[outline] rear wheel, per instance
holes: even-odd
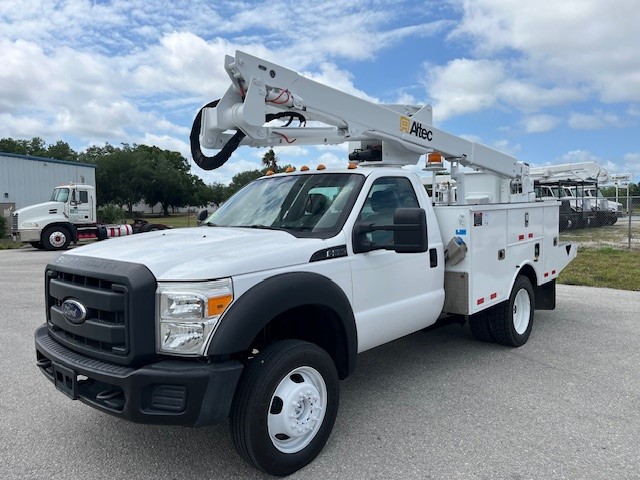
[[[493,307],[493,313],[490,318],[491,328],[497,342],[501,344],[515,347],[520,346],[526,343],[530,335],[533,323],[535,305],[534,292],[530,280],[525,276],[521,275],[516,278],[509,300]]]
[[[42,243],[46,250],[63,250],[67,248],[71,240],[70,232],[67,228],[60,226],[52,226],[45,229],[42,235]]]
[[[241,379],[231,412],[230,425],[233,442],[237,451],[247,462],[272,475],[286,476],[309,464],[322,450],[332,430],[339,404],[339,381],[334,362],[327,352],[314,344],[296,340],[284,340],[271,345],[261,352],[247,367]]]

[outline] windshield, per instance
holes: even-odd
[[[52,195],[50,201],[54,201],[59,202],[66,203],[68,199],[69,195],[69,189],[67,188],[55,188]]]
[[[212,226],[263,228],[287,231],[297,236],[309,236],[321,238],[328,238],[337,234],[341,228],[364,181],[364,177],[358,174],[327,173],[269,177],[256,180],[235,194],[207,219],[206,224]]]

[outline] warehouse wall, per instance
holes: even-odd
[[[90,164],[37,157],[4,153],[0,153],[0,203],[14,204],[16,209],[33,204],[48,201],[54,188],[59,185],[71,182],[76,183],[85,183],[95,186],[95,165]]]

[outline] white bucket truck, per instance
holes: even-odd
[[[458,315],[468,320],[476,338],[515,347],[523,345],[531,334],[535,310],[555,308],[555,282],[562,269],[576,256],[576,246],[558,242],[558,201],[536,201],[527,166],[512,157],[434,128],[430,106],[378,105],[314,82],[278,65],[238,51],[234,57],[226,57],[225,66],[232,83],[223,98],[204,107],[196,118],[190,139],[195,162],[206,170],[222,165],[239,145],[268,146],[353,142],[352,163],[333,170],[320,165],[258,179],[233,196],[197,228],[168,230],[86,246],[61,255],[46,268],[46,323],[35,332],[38,367],[61,392],[107,413],[136,422],[200,426],[229,420],[234,444],[243,459],[269,474],[285,476],[303,467],[319,454],[330,435],[338,410],[340,382],[355,370],[357,354],[434,324],[444,316]],[[427,153],[427,169],[435,170],[450,162],[457,187],[457,203],[433,206],[417,174],[401,167],[416,163]],[[481,170],[468,184],[459,167],[467,165]],[[200,148],[221,149],[217,156],[206,156]]]

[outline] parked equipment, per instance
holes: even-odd
[[[536,309],[555,309],[555,282],[561,271],[576,255],[576,245],[558,241],[559,201],[536,201],[528,166],[508,155],[433,127],[431,106],[379,105],[320,84],[281,66],[239,51],[224,62],[232,84],[222,98],[203,107],[192,128],[191,143],[195,163],[205,169],[218,168],[241,146],[318,145],[349,142],[354,161],[334,170],[318,164],[262,177],[243,188],[195,228],[169,230],[76,248],[51,262],[46,269],[46,323],[36,331],[37,365],[62,393],[112,415],[137,422],[197,426],[230,420],[231,436],[237,451],[246,461],[269,474],[285,476],[305,466],[320,453],[330,434],[338,411],[340,381],[355,371],[357,354],[452,317],[468,321],[474,337],[516,348],[528,342]],[[458,198],[449,204],[433,205],[417,174],[401,167],[418,163],[426,155],[425,169],[438,170],[450,163]],[[461,171],[461,165],[480,170],[472,175]],[[181,459],[198,453],[181,451]],[[205,149],[220,150],[209,157]]]

